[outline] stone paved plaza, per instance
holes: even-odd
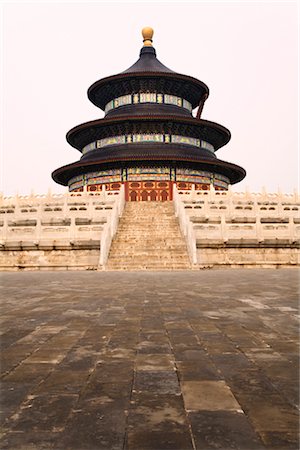
[[[223,270],[160,272],[27,272],[2,274],[2,356],[1,360],[2,378],[2,432],[1,449],[45,449],[68,450],[78,449],[125,450],[279,449],[298,449],[298,308],[298,271],[294,269],[229,269]]]

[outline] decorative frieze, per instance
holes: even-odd
[[[177,96],[173,95],[166,94],[153,92],[144,92],[138,93],[124,95],[116,98],[107,103],[105,107],[105,115],[111,110],[125,105],[136,104],[150,103],[165,104],[174,105],[185,109],[192,113],[192,104],[187,100]]]
[[[91,143],[83,147],[82,151],[83,155],[95,150],[105,147],[114,145],[137,143],[145,143],[149,142],[158,143],[166,143],[181,144],[193,146],[200,148],[204,148],[214,154],[214,148],[211,144],[206,141],[199,139],[191,137],[179,135],[162,134],[150,133],[139,133],[137,134],[132,134],[113,136],[101,139]]]
[[[166,167],[150,167],[142,168],[144,167],[141,167],[137,168],[131,168],[127,169],[127,181],[143,181],[147,180],[160,181],[169,181],[170,179],[170,168]]]
[[[229,184],[229,179],[221,174],[213,174],[212,172],[202,171],[194,169],[184,168],[154,167],[148,166],[150,167],[135,167],[124,169],[114,169],[90,173],[72,178],[69,183],[69,187],[70,191],[82,189],[85,184],[87,186],[110,183],[119,183],[129,181],[152,181],[173,181],[198,184],[202,184],[206,186],[211,184],[218,188],[227,189]]]

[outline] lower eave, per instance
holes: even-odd
[[[55,170],[52,174],[53,180],[59,184],[67,186],[70,179],[76,176],[90,172],[104,170],[109,167],[116,167],[129,166],[128,162],[131,162],[133,167],[149,160],[153,165],[154,162],[168,164],[174,165],[191,164],[201,170],[207,170],[228,176],[230,184],[234,184],[244,179],[246,175],[246,171],[240,166],[217,159],[201,159],[185,158],[167,159],[158,155],[151,157],[148,154],[144,159],[141,155],[138,160],[133,161],[131,157],[119,159],[108,159],[104,162],[95,160],[86,162],[80,161],[67,165],[61,167]]]

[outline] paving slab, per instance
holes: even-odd
[[[181,395],[180,386],[176,372],[174,371],[159,371],[155,372],[151,371],[137,371],[135,375],[134,386],[135,392],[140,393],[158,394],[160,395],[164,394]]]
[[[1,274],[1,416],[2,426],[0,448],[4,450],[102,450],[207,450],[211,449],[270,450],[299,450],[299,420],[299,272],[295,269],[220,269],[220,270],[164,272],[22,272]]]
[[[186,411],[196,410],[201,411],[199,410],[213,411],[217,410],[228,411],[237,411],[241,409],[239,404],[233,395],[228,385],[224,381],[220,380],[221,381],[183,381],[181,385]]]
[[[191,450],[193,449],[189,423],[183,403],[182,397],[178,392],[171,389],[168,393],[159,389],[160,391],[145,389],[133,392],[130,411],[128,419],[128,427],[125,446],[125,449],[148,450],[164,449],[175,450]],[[150,374],[150,372],[144,372],[144,374]],[[173,385],[175,381],[172,379]]]
[[[224,411],[201,411],[197,412],[190,412],[189,417],[192,427],[196,448],[208,450],[211,449],[219,449],[223,450],[234,449],[238,449],[261,450],[265,448],[261,439],[257,434],[246,416],[242,412]]]

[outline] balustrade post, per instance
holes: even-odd
[[[195,201],[196,197],[195,190],[195,186],[196,185],[192,184],[192,189],[190,194],[191,198],[191,201]]]
[[[4,245],[7,241],[8,237],[8,219],[7,214],[2,215],[4,216],[3,221],[4,222],[3,225],[2,229],[3,231],[3,237]]]
[[[260,217],[256,216],[256,238],[258,242],[262,242],[264,239],[263,234],[262,223],[260,221]]]
[[[205,193],[201,193],[201,199],[204,201],[203,206],[203,211],[205,216],[208,216],[209,214],[209,196],[204,194]]]
[[[221,217],[221,237],[224,243],[228,241],[228,233],[226,221],[225,215],[222,212]]]
[[[42,238],[42,234],[41,230],[42,228],[41,224],[42,220],[40,213],[39,215],[38,213],[36,221],[37,219],[37,221],[35,229],[35,234],[34,232],[35,238],[35,245],[39,245]]]
[[[65,192],[63,195],[63,208],[62,206],[63,218],[66,219],[67,219],[69,215],[68,210],[68,200],[70,196],[70,194],[69,192]]]
[[[107,201],[107,195],[106,188],[105,184],[102,184],[101,189],[101,197],[105,203],[106,199]]]
[[[294,221],[292,216],[289,217],[289,222],[288,226],[289,230],[289,239],[291,243],[294,243],[296,240],[295,226]]]
[[[76,239],[76,228],[75,219],[75,215],[73,215],[71,216],[70,231],[69,238],[70,242],[74,242]]]
[[[227,202],[228,214],[232,217],[234,213],[233,197],[233,193],[232,190],[231,185],[229,185],[227,193]]]

